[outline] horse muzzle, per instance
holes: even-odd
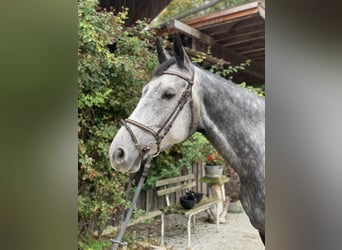
[[[140,167],[141,163],[141,159],[139,155],[137,154],[134,158],[136,159],[130,159],[133,157],[128,157],[125,149],[123,148],[119,148],[115,150],[111,153],[111,151],[109,157],[110,159],[111,167],[115,170],[125,173],[134,173],[138,171]]]

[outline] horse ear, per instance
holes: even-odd
[[[180,68],[189,68],[191,63],[191,61],[185,51],[183,47],[181,39],[178,33],[175,33],[174,36],[174,55],[176,59],[177,63]]]
[[[158,37],[156,40],[156,45],[158,57],[158,60],[160,64],[172,57],[170,55],[162,46],[162,43],[160,38]]]

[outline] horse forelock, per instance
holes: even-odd
[[[153,76],[158,76],[163,75],[161,74],[171,66],[176,63],[176,59],[174,57],[172,58],[171,58],[165,61],[154,71]]]

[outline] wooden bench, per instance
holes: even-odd
[[[193,215],[194,228],[195,226],[195,215],[212,207],[216,205],[216,231],[218,231],[219,218],[218,207],[220,200],[216,198],[203,197],[201,201],[195,205],[192,209],[184,209],[180,204],[178,199],[175,204],[171,205],[169,196],[174,193],[180,192],[184,194],[184,190],[189,190],[193,187],[197,185],[193,174],[183,176],[156,181],[156,187],[158,188],[157,195],[160,196],[165,196],[167,206],[161,209],[161,246],[164,246],[164,214],[179,214],[185,216],[187,219],[188,245],[187,249],[191,249],[191,219]]]

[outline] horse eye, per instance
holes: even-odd
[[[166,90],[162,95],[162,99],[170,99],[175,95],[172,91],[168,90]]]

